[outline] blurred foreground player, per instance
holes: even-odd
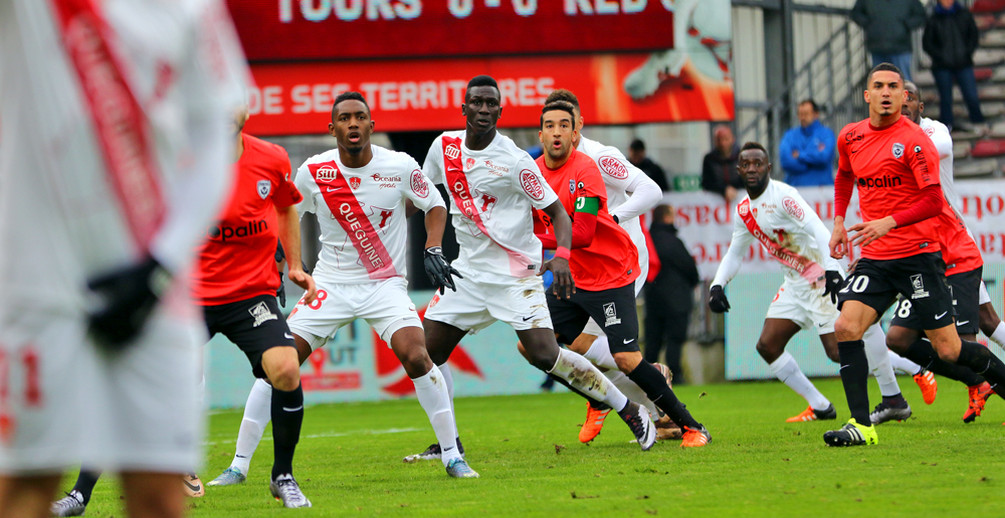
[[[628,424],[643,450],[649,449],[655,440],[655,430],[647,410],[630,401],[582,355],[558,347],[553,330],[542,281],[538,274],[549,270],[555,275],[551,290],[568,297],[574,289],[568,261],[572,225],[560,202],[529,155],[495,129],[502,111],[500,90],[494,78],[479,75],[468,82],[461,113],[466,119],[466,130],[443,133],[433,141],[422,170],[431,181],[445,184],[452,200],[451,213],[460,251],[453,265],[463,277],[456,281],[457,290],[434,295],[423,320],[428,351],[446,380],[452,397],[452,374],[446,363],[452,351],[466,334],[483,329],[498,319],[512,326],[527,352],[528,361],[583,395],[610,405]],[[558,247],[555,258],[542,264],[542,244],[533,234],[532,207],[543,211],[553,220]],[[435,443],[422,452],[404,460],[440,458],[441,445]]]
[[[247,70],[226,11],[216,1],[60,0],[14,0],[0,3],[0,120],[4,121],[0,149],[0,364],[5,372],[0,397],[0,511],[4,516],[45,517],[62,471],[74,463],[120,472],[129,516],[182,516],[185,498],[177,477],[193,470],[200,460],[201,415],[197,395],[200,349],[206,333],[190,300],[186,275],[196,246],[224,198],[230,152],[227,124],[241,98]],[[71,426],[64,426],[67,415],[86,415]],[[26,264],[45,275],[24,275]]]
[[[844,428],[824,433],[824,441],[831,447],[876,444],[879,437],[870,421],[866,380],[868,367],[862,340],[863,333],[891,304],[898,294],[909,299],[918,316],[917,324],[929,339],[918,346],[931,348],[940,359],[965,366],[985,377],[993,384],[1005,381],[1005,365],[982,345],[959,339],[953,317],[952,297],[945,281],[945,266],[939,253],[937,218],[945,203],[938,176],[938,153],[928,135],[900,113],[906,98],[901,71],[888,63],[881,63],[870,72],[864,97],[869,107],[870,118],[844,127],[838,139],[839,170],[835,183],[835,218],[830,247],[832,258],[843,258],[853,246],[862,246],[862,257],[839,293],[840,315],[835,325],[841,363],[840,372],[852,417]],[[853,189],[857,184],[863,221],[845,230],[844,218]],[[850,239],[846,230],[856,232]]]
[[[302,362],[337,333],[340,328],[358,318],[365,319],[398,357],[415,386],[418,401],[426,412],[439,443],[445,447],[441,459],[449,476],[460,478],[478,478],[478,474],[468,466],[456,444],[455,425],[446,383],[425,350],[422,323],[408,294],[405,263],[407,234],[406,203],[426,212],[425,268],[437,288],[453,287],[452,270],[441,253],[441,242],[447,214],[442,198],[410,156],[370,144],[374,124],[366,99],[356,91],[339,95],[333,103],[329,133],[337,140],[337,148],[309,158],[298,170],[295,182],[304,195],[300,211],[317,215],[322,246],[314,274],[318,280],[318,299],[302,299],[288,319]],[[249,395],[232,465],[209,485],[227,485],[242,482],[268,419],[261,393],[268,394],[268,387],[258,382]]]

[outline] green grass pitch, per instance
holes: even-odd
[[[677,387],[677,393],[714,437],[709,447],[682,450],[677,442],[657,443],[650,452],[640,452],[625,424],[611,414],[602,434],[590,445],[579,444],[577,434],[586,412],[582,399],[569,393],[456,399],[456,407],[468,461],[482,476],[474,480],[448,479],[439,461],[403,464],[401,458],[424,448],[435,439],[424,413],[415,400],[308,406],[295,462],[295,475],[315,508],[307,510],[286,510],[268,494],[268,480],[271,464],[271,427],[253,459],[249,479],[244,485],[208,489],[204,498],[189,500],[191,517],[276,516],[539,516],[728,516],[1005,516],[1005,402],[995,396],[975,424],[961,423],[967,396],[964,386],[939,377],[939,396],[931,407],[924,404],[911,377],[900,377],[900,383],[915,413],[909,421],[880,425],[878,446],[832,449],[822,442],[823,431],[840,426],[849,417],[839,379],[814,380],[839,410],[839,421],[786,424],[784,419],[805,409],[805,402],[779,382],[753,382]],[[240,410],[212,414],[209,426],[206,467],[199,474],[206,483],[229,465],[241,416]],[[122,516],[115,480],[100,481],[86,514],[92,517]],[[875,382],[871,382],[872,403],[879,402]],[[68,490],[74,479],[68,474],[63,487]]]

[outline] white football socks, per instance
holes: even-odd
[[[886,338],[881,326],[877,323],[869,327],[864,334],[863,338],[865,351],[871,374],[877,379],[882,396],[895,396],[901,392],[889,358],[889,351],[886,346]]]
[[[610,351],[609,342],[607,336],[601,335],[596,339],[588,350],[583,356],[600,369],[602,370],[610,370],[619,371],[618,367]]]
[[[572,351],[560,348],[555,364],[548,372],[566,381],[582,393],[598,401],[602,401],[618,412],[624,409],[628,402],[626,396],[592,364],[584,357]],[[573,372],[583,373],[579,376],[573,376]]]
[[[643,405],[648,409],[653,417],[654,421],[659,418],[660,412],[654,404],[640,387],[625,374],[618,370],[611,370],[603,373],[628,399]]]
[[[237,469],[243,474],[248,475],[251,459],[263,435],[265,428],[271,419],[271,410],[272,388],[264,379],[256,379],[246,402],[244,413],[237,440],[235,455],[230,466]]]
[[[989,338],[1000,346],[1005,347],[1005,322],[999,322],[999,323],[995,330]]]
[[[444,377],[439,369],[434,364],[430,371],[417,378],[412,378],[418,400],[420,404],[427,414],[441,449],[441,460],[445,467],[450,461],[461,457],[456,441],[456,427],[451,405],[451,400]]]
[[[774,362],[769,364],[770,371],[781,381],[798,394],[806,399],[810,407],[816,410],[827,410],[831,405],[830,401],[822,395],[800,369],[794,357],[785,350]]]
[[[446,363],[436,366],[438,368],[447,388],[451,414],[454,418],[454,437],[460,437],[456,426],[456,414],[454,404],[454,388],[452,375],[452,371],[448,364]]]
[[[889,361],[893,369],[894,369],[898,372],[909,375],[913,375],[917,374],[922,370],[921,366],[908,359],[903,357],[892,351],[888,351],[888,355]]]

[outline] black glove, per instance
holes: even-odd
[[[825,280],[823,297],[824,296],[830,295],[832,303],[837,304],[838,298],[838,293],[844,283],[844,279],[839,271],[825,271]]]
[[[427,248],[424,252],[424,267],[428,276],[434,287],[434,289],[438,289],[441,294],[445,291],[444,287],[449,287],[451,290],[456,291],[455,285],[451,276],[456,276],[459,278],[463,278],[449,263],[443,255],[442,248],[437,246]]]
[[[710,290],[710,295],[708,305],[712,312],[721,313],[728,312],[730,305],[724,291],[723,287],[719,285],[713,285]]]
[[[279,302],[280,308],[285,307],[286,303],[286,295],[284,279],[284,273],[279,271],[279,276],[280,282],[279,286],[276,292],[276,296]]]
[[[100,343],[114,350],[121,350],[139,334],[163,293],[168,289],[171,283],[171,274],[152,258],[147,258],[143,262],[93,278],[88,283],[88,287],[102,298],[102,304],[89,314],[89,331]]]

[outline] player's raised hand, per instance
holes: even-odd
[[[874,241],[884,236],[891,230],[896,227],[896,222],[892,216],[888,216],[880,219],[856,224],[847,229],[855,233],[850,241],[850,246],[865,246]]]
[[[825,280],[823,296],[830,296],[832,303],[837,304],[838,297],[838,293],[844,282],[844,279],[838,271],[829,271],[825,271]]]
[[[442,295],[447,287],[453,291],[457,291],[452,276],[463,278],[456,269],[453,268],[443,255],[441,246],[434,246],[425,249],[424,254],[424,265],[427,275],[434,286]]]
[[[844,224],[844,219],[836,216],[831,238],[829,242],[830,254],[833,259],[840,259],[849,253],[849,246],[847,234]]]
[[[288,278],[301,288],[305,290],[305,294],[302,303],[309,304],[317,298],[317,289],[314,281],[311,275],[307,273],[300,267],[294,267],[291,263],[288,273]]]
[[[710,290],[710,294],[708,302],[709,307],[713,312],[720,313],[728,312],[730,305],[724,291],[723,287],[719,285],[713,285]]]
[[[172,275],[150,256],[142,262],[95,277],[88,281],[88,288],[100,296],[101,301],[89,315],[89,330],[99,343],[113,350],[122,350],[137,337],[162,296],[171,285]]]
[[[551,287],[553,294],[560,298],[569,299],[575,292],[575,287],[568,260],[562,257],[555,257],[541,265],[542,266],[537,275],[542,275],[547,271],[551,271],[553,275],[553,281]]]

